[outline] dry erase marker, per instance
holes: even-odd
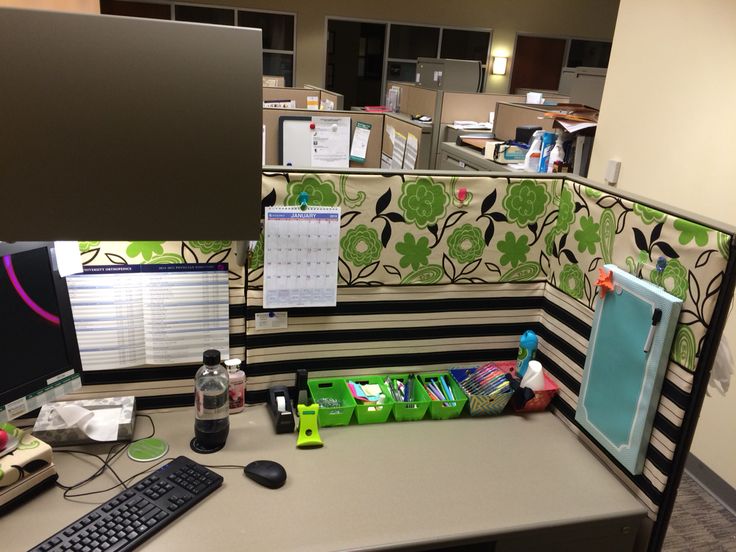
[[[655,308],[652,317],[652,322],[644,347],[643,352],[648,353],[651,347],[656,327],[660,321],[662,316],[662,312],[660,308]]]

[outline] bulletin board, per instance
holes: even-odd
[[[282,116],[279,120],[279,165],[308,168],[312,166],[310,153],[311,143],[311,134],[310,125],[312,120],[311,117],[297,116]]]
[[[603,297],[597,300],[591,335],[575,419],[609,452],[634,475],[641,473],[656,411],[677,321],[683,302],[655,285],[630,274],[614,265],[606,265],[604,270],[609,274],[610,291],[604,290]]]

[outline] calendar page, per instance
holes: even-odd
[[[336,306],[338,254],[340,231],[340,207],[310,207],[305,210],[295,207],[270,207],[265,210],[264,270],[264,309],[293,307]]]

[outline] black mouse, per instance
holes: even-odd
[[[260,484],[269,488],[276,489],[282,487],[286,481],[287,475],[283,466],[275,461],[265,460],[259,460],[250,463],[244,467],[244,472],[245,476]]]

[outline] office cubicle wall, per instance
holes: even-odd
[[[382,165],[388,162],[389,166],[394,154],[394,133],[400,133],[404,138],[408,138],[409,135],[413,135],[417,141],[417,155],[415,168],[428,168],[430,149],[430,144],[423,136],[423,126],[408,121],[395,115],[386,114],[384,120],[384,127],[382,151]]]
[[[307,97],[317,97],[317,101],[319,104],[319,92],[310,89],[302,88],[276,87],[263,87],[263,101],[287,101],[294,100],[296,104],[295,107],[306,109],[307,107]]]
[[[331,91],[312,85],[307,84],[305,87],[307,89],[315,90],[320,92],[320,105],[322,105],[321,101],[326,99],[331,101],[334,105],[334,110],[342,110],[344,106],[344,96],[336,92]]]
[[[364,163],[350,161],[350,166],[357,168],[371,168],[376,169],[380,168],[381,151],[384,128],[384,115],[380,113],[369,113],[353,111],[329,111],[331,112],[297,109],[263,108],[263,124],[265,128],[265,153],[266,165],[279,165],[279,121],[281,117],[317,117],[321,116],[338,117],[351,117],[351,137],[358,122],[371,124],[371,129],[366,152],[366,159]]]
[[[434,135],[435,142],[433,146],[434,157],[432,167],[439,168],[440,154],[440,143],[447,141],[447,126],[457,121],[466,121],[485,122],[489,121],[491,113],[495,113],[497,104],[501,102],[523,102],[526,97],[519,95],[485,93],[481,94],[457,92],[443,92],[438,118],[437,129]]]
[[[539,358],[561,390],[554,402],[556,414],[592,448],[647,507],[653,527],[651,550],[657,550],[665,529],[734,286],[734,229],[698,219],[641,198],[624,197],[580,179],[539,176],[511,179],[506,175],[400,174],[361,174],[316,172],[308,174],[287,173],[264,176],[262,194],[269,204],[280,205],[306,187],[324,187],[349,216],[341,226],[338,301],[336,308],[289,308],[289,329],[254,331],[254,317],[262,308],[263,248],[258,244],[248,269],[247,316],[249,389],[257,399],[274,382],[293,384],[294,369],[305,368],[313,375],[361,374],[431,370],[515,358],[520,333],[531,328],[540,336]],[[664,287],[684,301],[642,474],[630,475],[577,425],[574,418],[592,323],[598,268],[612,262]],[[654,269],[656,258],[664,252],[669,259],[664,273]],[[465,200],[458,199],[459,188],[465,188]],[[702,239],[692,239],[695,228]]]
[[[553,109],[553,106],[546,106],[530,104],[526,105],[501,102],[497,104],[496,114],[494,120],[494,133],[497,139],[502,140],[511,140],[515,139],[517,126],[534,125],[540,126],[544,130],[551,131],[553,128],[554,120],[551,118],[545,118],[543,114]]]

